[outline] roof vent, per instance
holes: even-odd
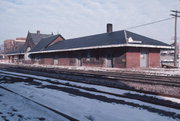
[[[108,23],[107,26],[107,33],[111,33],[113,30],[113,25],[110,23]]]

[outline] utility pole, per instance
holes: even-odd
[[[176,10],[172,10],[170,11],[174,13],[170,15],[175,17],[175,22],[174,33],[175,31],[174,36],[174,45],[175,49],[174,56],[174,66],[177,67],[177,18],[180,17],[180,15],[178,15],[180,12]]]

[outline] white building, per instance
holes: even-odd
[[[161,56],[160,55],[161,59],[160,57],[161,62],[161,65],[167,65],[174,66],[174,50],[169,50],[165,49],[167,50],[161,50],[161,54],[160,52]],[[178,45],[178,58],[177,63],[178,61],[178,67],[180,67],[180,43],[176,44]]]

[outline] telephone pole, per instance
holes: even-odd
[[[170,11],[174,13],[170,15],[175,17],[175,22],[174,33],[175,31],[174,36],[174,45],[175,49],[174,54],[174,66],[177,67],[177,55],[178,57],[177,52],[177,18],[180,17],[180,15],[178,15],[180,12],[180,11],[174,10],[172,10]]]

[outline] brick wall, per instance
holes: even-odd
[[[54,62],[53,58],[44,58],[43,61],[44,59],[44,64],[51,65],[55,64],[54,63]]]
[[[15,40],[5,40],[4,43],[4,52],[6,53],[14,50],[15,48]]]
[[[87,50],[82,51],[66,52],[52,53],[42,54],[38,54],[31,57],[34,59],[34,63],[39,64],[50,64],[50,65],[54,64],[54,57],[58,58],[58,65],[65,66],[81,66],[98,67],[106,67],[106,59],[108,54],[112,56],[113,66],[113,67],[120,68],[125,68],[126,66],[126,59],[125,48],[110,48],[112,49],[108,48],[110,49],[105,49]],[[34,58],[38,58],[37,57],[41,59],[38,61]],[[80,60],[79,62],[78,64],[78,60]],[[90,55],[87,54],[90,53]]]
[[[160,67],[160,49],[149,49],[149,67]]]
[[[110,48],[108,49],[101,49],[91,50],[83,51],[82,53],[82,57],[81,62],[82,60],[82,66],[100,67],[107,67],[106,62],[107,57],[109,56],[111,58],[112,62],[112,66],[118,68],[124,68],[126,65],[125,50],[126,52],[125,48]],[[90,57],[88,57],[88,53],[90,53]]]
[[[126,48],[116,48],[114,49],[113,50],[113,67],[118,68],[125,68],[126,66]]]
[[[90,58],[83,58],[82,61],[82,66],[86,66],[95,67],[103,67],[104,65],[104,58],[99,58],[97,59],[92,57]]]
[[[65,66],[69,66],[69,58],[59,58],[58,61],[58,65]]]
[[[69,65],[72,66],[77,66],[77,59],[75,58],[69,58]]]
[[[66,53],[66,57],[68,58],[69,66],[78,66],[78,63],[77,58],[81,58],[81,52],[79,51],[73,51],[75,52],[70,52]]]
[[[82,51],[81,54],[82,59],[81,57],[82,66],[99,67],[103,67],[104,65],[104,56],[106,52],[106,51],[102,49],[100,50],[101,49],[97,49],[95,50],[90,50]]]
[[[138,48],[129,48],[131,47],[127,48],[126,57],[126,67],[129,68],[139,68],[140,66],[140,49]]]
[[[58,59],[58,65],[64,66],[80,66],[97,67],[107,67],[106,62],[107,56],[109,56],[109,54],[112,58],[112,66],[116,68],[139,68],[140,66],[140,48],[130,47],[128,48],[113,48],[105,49],[87,50],[80,51],[68,52],[54,53],[44,54],[40,56],[41,58],[39,62],[39,64],[43,64],[52,65],[54,64],[54,57],[56,56]],[[149,49],[149,53],[148,57],[149,57],[148,61],[149,63],[149,67],[159,67],[160,65],[160,58],[159,49]],[[79,65],[78,64],[78,60],[80,60],[80,61]],[[90,54],[90,55],[88,54],[89,52]]]

